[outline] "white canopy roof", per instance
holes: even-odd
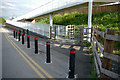
[[[16,18],[13,20],[15,21],[23,19],[27,19],[38,16],[53,12],[58,10],[66,8],[77,5],[82,4],[88,2],[88,0],[54,0],[51,2],[41,6],[38,8],[37,8],[30,12]]]
[[[59,10],[70,7],[82,4],[90,1],[88,0],[53,0],[53,1],[40,6],[40,7],[37,8],[32,11],[25,14],[14,19],[12,20],[15,21],[25,19],[29,19],[34,17],[39,16],[53,12]],[[94,0],[96,2],[101,0]],[[110,1],[112,0],[108,0]]]

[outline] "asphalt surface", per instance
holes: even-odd
[[[77,48],[76,49],[76,51],[75,74],[77,74],[77,77],[80,78],[88,78],[88,76],[90,73],[89,55],[88,55],[86,47],[81,46],[65,45],[56,41],[50,40],[43,38],[38,37],[39,47],[39,54],[35,54],[34,51],[34,38],[37,36],[31,35],[30,36],[31,47],[29,48],[27,48],[26,37],[25,38],[25,43],[23,46],[21,40],[20,42],[13,38],[13,33],[11,29],[7,29],[5,28],[3,29],[2,40],[2,59],[3,57],[2,65],[3,75],[2,73],[3,78],[42,78],[65,78],[68,76],[69,68],[68,70],[69,60],[69,51],[71,47]],[[46,59],[46,44],[45,46],[46,41],[50,41],[51,43],[51,58],[52,62],[51,64],[47,64],[45,63]]]
[[[15,48],[9,43],[4,34],[6,33],[3,33],[2,36],[3,43],[2,44],[2,49],[3,53],[2,58],[3,60],[2,67],[3,65],[2,69],[3,67],[3,72],[2,77],[5,78],[24,78],[27,77],[25,78],[39,77],[37,74],[36,76],[36,74],[26,61],[20,56],[22,55],[19,55],[19,54]]]
[[[2,34],[1,27],[2,29],[2,24],[0,24],[0,80],[2,77]]]

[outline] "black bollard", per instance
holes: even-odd
[[[35,54],[38,54],[38,38],[35,38]]]
[[[16,40],[17,38],[17,30],[16,32]]]
[[[24,34],[22,32],[22,44],[24,44]]]
[[[46,63],[50,63],[51,62],[50,53],[50,42],[48,40],[46,43]]]
[[[17,41],[20,41],[20,32],[18,32],[18,38],[19,40]]]
[[[69,68],[69,74],[68,78],[72,78],[70,79],[74,78],[74,74],[75,70],[74,72],[75,68],[75,49],[73,48],[71,49],[70,50],[70,55]]]
[[[21,37],[21,29],[19,29],[20,35]]]
[[[29,30],[27,28],[27,35],[29,35]]]
[[[15,39],[15,30],[13,30],[13,35]]]
[[[23,29],[23,33],[25,36],[25,29]]]
[[[30,38],[28,34],[27,37],[27,48],[30,48]]]

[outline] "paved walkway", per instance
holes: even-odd
[[[77,74],[77,77],[80,78],[88,78],[88,76],[90,73],[89,55],[88,54],[86,50],[87,50],[87,47],[78,45],[74,45],[64,44],[57,41],[49,40],[52,43],[51,44],[51,49],[52,63],[50,64],[46,64],[45,61],[46,47],[45,42],[48,41],[48,39],[38,37],[39,43],[39,54],[35,55],[34,52],[34,35],[30,35],[31,46],[32,47],[28,49],[26,43],[26,36],[25,39],[25,43],[23,46],[21,40],[20,42],[13,38],[13,34],[11,29],[9,29],[3,28],[2,41],[3,41],[2,45],[3,61],[3,77],[6,78],[66,78],[68,75],[69,69],[68,71],[69,55],[69,51],[71,47],[75,48],[76,50],[76,61],[75,66],[76,64],[75,70],[75,74]]]

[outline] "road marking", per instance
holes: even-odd
[[[10,40],[7,36],[8,35],[4,34],[6,38],[17,51],[24,59],[33,69],[40,77],[40,78],[46,78],[35,68],[36,67],[31,64],[33,63],[29,63],[31,62],[20,52]],[[45,80],[47,79],[43,79]]]
[[[36,67],[40,69],[48,78],[54,78],[49,74],[39,65],[30,57],[29,57],[27,53],[25,52],[15,43],[9,38],[11,41],[12,42],[13,42],[14,46],[15,44],[17,48],[20,49],[21,53],[22,51],[24,55],[35,65],[36,65]],[[51,79],[54,80],[56,79]]]

